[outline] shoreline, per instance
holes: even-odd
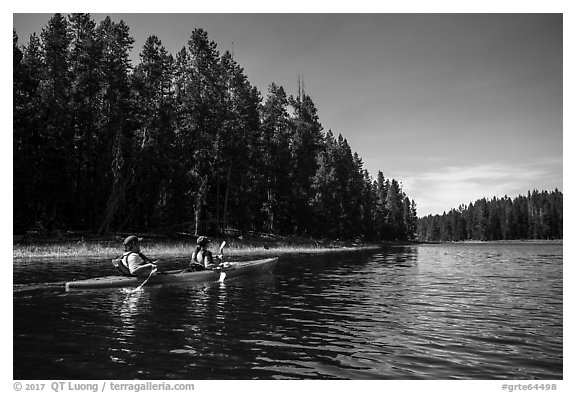
[[[389,242],[367,243],[336,241],[293,240],[289,241],[273,241],[258,239],[243,240],[224,238],[214,238],[209,248],[212,252],[216,254],[222,241],[226,240],[226,246],[223,251],[224,256],[243,257],[253,255],[263,256],[267,255],[310,254],[370,250],[375,250],[386,247],[404,245],[400,242]],[[13,244],[13,262],[37,259],[99,258],[104,259],[117,257],[123,253],[123,247],[120,242],[107,241],[103,242],[74,242]],[[191,241],[161,241],[144,239],[141,243],[143,253],[148,256],[161,259],[166,258],[188,257],[192,255],[197,243]]]
[[[563,239],[528,239],[488,241],[477,241],[471,240],[455,242],[386,241],[376,242],[364,242],[291,239],[293,240],[274,240],[257,238],[246,240],[242,239],[214,238],[210,247],[211,252],[216,253],[222,241],[227,241],[224,251],[224,255],[233,257],[260,256],[296,254],[314,254],[351,251],[374,250],[391,247],[444,244],[563,244]],[[13,262],[48,259],[97,258],[102,259],[115,258],[123,253],[122,243],[118,241],[64,241],[56,243],[52,242],[44,243],[40,241],[26,244],[13,243]],[[144,239],[141,244],[143,252],[150,257],[169,258],[187,257],[191,256],[197,244],[190,240],[176,240],[172,241],[149,239]]]

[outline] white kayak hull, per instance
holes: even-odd
[[[220,280],[222,276],[227,280],[234,277],[245,275],[253,275],[272,272],[279,258],[271,258],[241,262],[236,262],[228,263],[226,269],[208,270],[193,272],[179,271],[167,272],[150,277],[146,283],[146,286],[175,283],[189,283],[212,282]],[[81,289],[118,288],[126,287],[128,288],[140,286],[148,277],[107,276],[97,278],[67,282],[65,286],[66,291]],[[221,275],[222,271],[225,275]]]

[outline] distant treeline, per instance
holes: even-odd
[[[488,200],[484,198],[471,203],[467,206],[463,205],[442,215],[431,215],[418,219],[418,239],[425,241],[453,241],[476,240],[487,241],[496,240],[539,239],[563,239],[563,194],[556,189],[552,192],[534,190],[526,196],[519,196],[513,199],[506,196],[504,198]]]
[[[398,181],[385,179],[380,171],[374,181],[344,138],[323,130],[313,101],[299,85],[297,96],[288,96],[282,86],[271,83],[264,100],[228,51],[221,55],[202,29],[192,31],[188,44],[174,56],[166,51],[158,37],[150,35],[141,51],[139,64],[132,66],[129,57],[133,42],[127,24],[106,18],[97,25],[88,14],[73,14],[67,17],[55,13],[39,36],[33,34],[25,47],[18,43],[17,31],[13,33],[14,233],[24,233],[31,228],[91,230],[102,234],[116,231],[203,232],[230,229],[237,233],[257,232],[325,238],[408,239],[416,235],[416,204],[405,195]]]

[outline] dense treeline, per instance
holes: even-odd
[[[174,56],[166,51],[158,37],[150,35],[140,52],[140,63],[133,67],[129,58],[133,43],[127,24],[106,18],[97,25],[88,14],[73,14],[67,17],[56,13],[39,35],[32,35],[27,45],[19,44],[16,30],[13,37],[14,213],[14,233],[23,233],[32,228],[89,230],[104,233],[116,231],[209,232],[232,228],[242,233],[253,231],[285,235],[351,239],[411,239],[416,233],[416,206],[402,190],[398,181],[385,179],[380,171],[374,181],[343,137],[323,130],[313,100],[299,86],[297,96],[288,96],[283,87],[271,83],[264,100],[228,51],[221,55],[204,30],[192,31],[188,44]]]
[[[537,239],[563,239],[563,193],[557,190],[540,192],[536,190],[529,192],[527,196],[519,196],[513,199],[506,196],[500,199],[493,198],[493,200],[481,199],[467,206],[463,205],[442,215],[429,216],[418,219],[418,239],[425,241],[453,241],[476,240],[487,241],[496,240]]]

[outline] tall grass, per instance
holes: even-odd
[[[81,258],[85,257],[112,258],[119,255],[124,251],[121,243],[117,242],[61,242],[63,243],[14,244],[13,249],[13,259],[60,258]],[[362,246],[344,243],[324,242],[284,242],[227,240],[224,255],[231,256],[267,255],[306,253],[319,253],[350,250],[361,248],[372,248],[377,246]],[[152,258],[187,256],[191,255],[197,245],[193,242],[189,241],[159,242],[144,240],[141,244],[142,253]],[[216,255],[222,239],[215,239],[210,245],[209,249]]]

